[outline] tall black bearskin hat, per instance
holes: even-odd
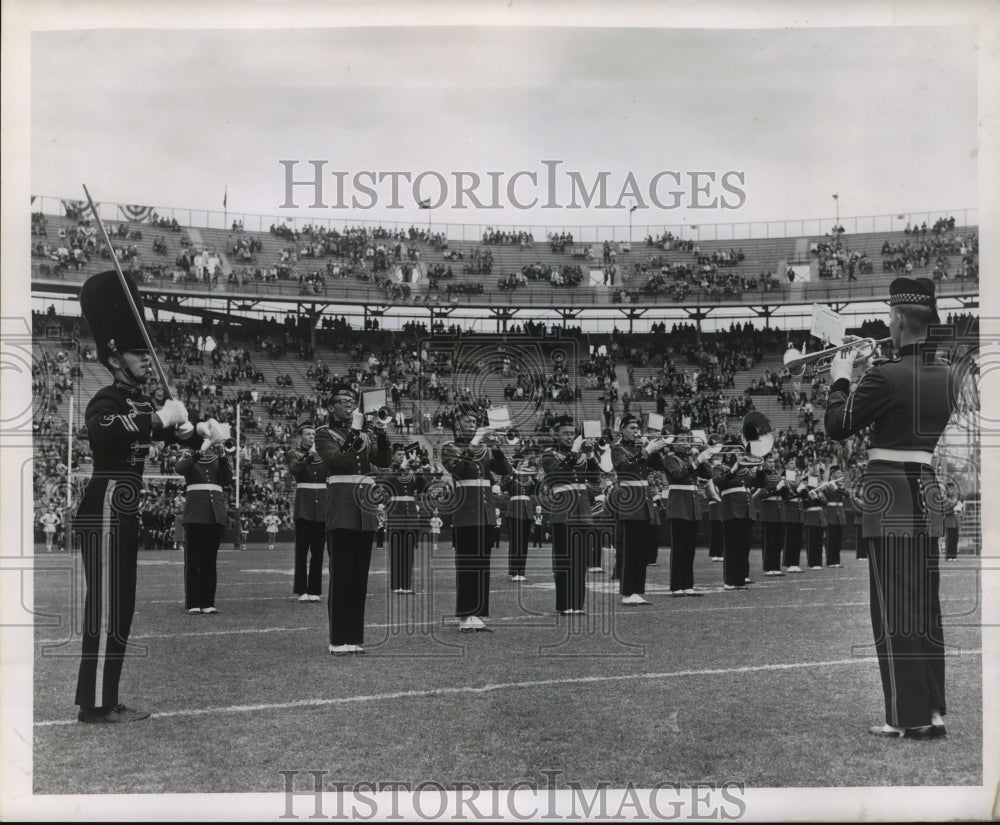
[[[131,351],[148,351],[147,345],[138,322],[132,311],[116,270],[110,270],[93,275],[83,284],[80,294],[81,310],[95,339],[98,360],[107,368],[109,356]],[[126,283],[140,315],[145,319],[144,306],[138,288],[130,276],[125,274]]]

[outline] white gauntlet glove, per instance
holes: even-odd
[[[163,427],[178,426],[188,421],[188,413],[184,404],[177,400],[169,398],[157,412],[157,414]]]

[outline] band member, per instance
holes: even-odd
[[[762,565],[765,576],[783,576],[785,572],[781,571],[782,555],[785,538],[785,529],[783,515],[783,490],[786,485],[773,457],[767,456],[763,464],[764,482],[754,494],[759,507],[762,530]]]
[[[429,522],[430,530],[432,541],[432,550],[435,551],[438,549],[438,544],[443,523],[437,508],[436,507]]]
[[[961,515],[964,509],[964,504],[961,499],[961,495],[957,485],[952,480],[946,483],[945,492],[944,528],[945,532],[945,555],[946,561],[956,561],[958,554],[958,544]]]
[[[804,514],[803,498],[807,495],[807,486],[804,480],[799,482],[786,483],[782,491],[782,515],[785,531],[783,562],[788,573],[802,573],[800,563],[802,546]]]
[[[376,467],[387,467],[391,459],[385,423],[376,416],[373,421],[374,432],[365,432],[365,416],[357,408],[357,393],[348,385],[340,384],[333,389],[330,407],[330,424],[316,429],[315,447],[328,468],[326,511],[327,546],[330,557],[330,586],[328,600],[329,634],[329,652],[338,656],[364,653],[364,617],[373,540],[377,525],[377,508],[374,502],[372,470]]]
[[[399,595],[413,594],[413,566],[420,535],[420,524],[416,498],[425,488],[425,478],[419,471],[417,459],[409,457],[402,443],[393,448],[392,462],[388,472],[382,478],[389,489],[390,496],[385,508],[386,530],[389,548],[389,586],[392,593]]]
[[[276,512],[272,511],[263,517],[263,520],[268,539],[268,549],[273,551],[275,548],[276,539],[280,526],[281,520]]]
[[[325,510],[327,493],[326,476],[326,465],[315,449],[315,426],[310,422],[302,422],[298,428],[300,439],[298,447],[289,451],[286,457],[289,473],[296,479],[296,493],[294,509],[295,535],[295,546],[293,592],[300,602],[320,602],[322,592],[322,578],[326,541]]]
[[[507,519],[509,534],[508,573],[512,581],[526,581],[525,572],[533,513],[533,496],[535,492],[534,472],[528,465],[516,468],[514,474],[505,481],[505,491],[509,497],[507,509]]]
[[[52,552],[55,534],[60,521],[58,513],[53,509],[48,509],[40,516],[39,520],[44,532],[46,544],[46,551],[50,553]]]
[[[711,479],[710,459],[719,451],[719,447],[708,447],[702,450],[680,440],[671,450],[665,453],[664,468],[670,482],[670,486],[666,504],[667,516],[671,522],[670,588],[673,596],[699,596],[703,594],[694,591],[694,573],[693,569],[699,522],[701,518],[701,510],[697,498],[697,479]]]
[[[643,444],[640,440],[640,425],[637,416],[628,414],[622,416],[620,427],[621,440],[611,447],[611,460],[618,477],[618,485],[611,495],[611,506],[621,526],[621,538],[615,542],[621,554],[620,589],[623,604],[636,605],[650,604],[645,598],[646,571],[650,545],[655,539],[653,492],[649,486],[648,477],[651,470],[664,469],[663,451],[669,444],[668,440],[658,437]]]
[[[189,614],[214,614],[219,613],[214,604],[217,584],[217,555],[228,517],[227,488],[233,481],[233,471],[220,439],[214,443],[206,438],[199,450],[184,450],[175,465],[175,471],[184,477],[186,486],[183,520],[185,525],[184,560],[185,608]]]
[[[600,474],[600,467],[592,449],[586,451],[583,436],[577,434],[572,415],[562,415],[555,419],[552,430],[557,443],[542,453],[541,464],[544,475],[544,484],[540,496],[543,508],[547,511],[552,529],[552,566],[555,580],[556,612],[569,615],[583,613],[586,590],[587,546],[595,540],[591,526],[593,522],[588,491],[591,486],[596,487]]]
[[[712,476],[706,484],[706,496],[709,525],[709,556],[712,562],[723,562],[724,557],[723,526],[721,507],[722,500],[718,485],[726,477],[726,470],[720,462],[712,465]]]
[[[834,359],[830,369],[831,388],[824,421],[827,435],[841,441],[871,426],[867,468],[863,481],[863,535],[876,539],[870,547],[869,572],[872,625],[884,695],[885,724],[869,729],[876,736],[896,738],[928,738],[946,735],[943,718],[946,710],[944,645],[939,592],[938,538],[943,535],[942,499],[931,464],[932,454],[957,402],[957,375],[926,343],[928,325],[938,323],[933,282],[928,279],[897,278],[889,285],[890,333],[898,359],[869,367],[852,390],[851,382],[856,350],[850,348]]]
[[[724,549],[723,573],[725,590],[746,589],[749,582],[749,557],[751,537],[750,490],[747,484],[760,484],[757,474],[739,462],[738,457],[730,455],[724,465],[725,473],[717,483],[721,499],[720,507],[723,529]]]
[[[535,511],[533,517],[532,531],[535,549],[540,549],[542,545],[545,535],[545,518],[541,505],[535,505]]]
[[[803,523],[806,540],[807,563],[810,569],[822,569],[823,553],[823,542],[826,525],[825,506],[827,501],[825,493],[826,487],[821,487],[813,480],[811,486],[807,480],[804,502],[804,516]]]
[[[84,417],[93,459],[93,470],[74,520],[74,538],[81,550],[86,585],[81,659],[74,702],[79,706],[78,720],[85,723],[121,723],[146,719],[150,713],[121,704],[119,694],[120,680],[135,607],[137,575],[140,491],[145,462],[152,441],[188,440],[195,433],[182,402],[168,398],[158,410],[142,389],[151,372],[152,364],[139,320],[133,315],[116,270],[92,275],[80,290],[81,309],[95,339],[98,360],[110,371],[114,382],[98,391],[87,406]],[[125,280],[141,319],[143,312],[141,297],[133,281],[126,275]]]
[[[827,524],[827,540],[826,559],[828,568],[839,568],[843,566],[840,561],[846,518],[844,507],[844,501],[846,497],[846,489],[842,473],[837,467],[831,467],[831,485],[825,490],[826,504],[825,512]]]
[[[456,569],[456,614],[461,632],[490,630],[483,620],[489,613],[490,568],[496,507],[492,487],[491,472],[504,478],[513,471],[501,447],[501,441],[484,422],[485,416],[478,406],[462,402],[457,408],[454,417],[454,440],[442,446],[441,461],[455,483],[456,501],[452,519]]]

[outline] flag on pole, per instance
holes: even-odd
[[[420,209],[431,209],[430,202],[430,198],[419,201],[418,204]]]
[[[832,196],[834,200],[839,200],[839,194],[836,193],[832,195]]]
[[[224,190],[223,205],[225,209],[227,207],[228,193],[228,186],[226,186]]]

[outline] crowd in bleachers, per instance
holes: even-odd
[[[514,245],[519,246],[522,250],[534,244],[533,233],[524,231],[511,232],[496,230],[488,228],[482,235],[482,243],[485,245]]]

